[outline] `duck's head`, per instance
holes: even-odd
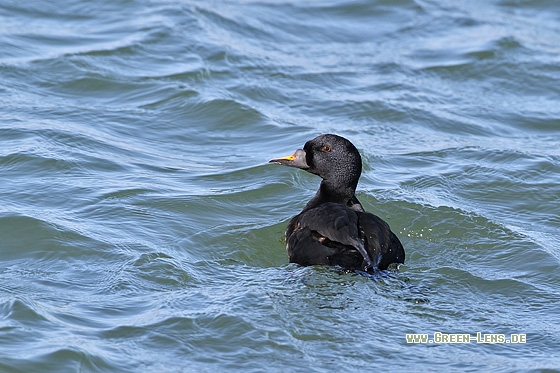
[[[337,188],[350,188],[355,191],[361,172],[362,166],[361,157],[358,151],[350,141],[340,136],[332,134],[323,134],[309,141],[305,144],[303,149],[297,149],[292,155],[285,157],[270,160],[269,162],[302,169],[319,176],[328,183]]]

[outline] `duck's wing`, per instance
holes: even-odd
[[[391,263],[404,263],[405,257],[404,249],[401,243],[395,234],[391,231],[389,226],[384,220],[373,214],[365,212],[363,213],[358,213],[358,224],[362,237],[364,237],[364,245],[371,258],[376,258],[378,262],[377,267],[382,270],[386,269]]]
[[[358,267],[365,270],[374,267],[377,263],[368,253],[361,238],[358,223],[358,213],[340,204],[334,203],[326,203],[301,213],[290,222],[286,233],[288,253],[291,261],[304,265],[317,264],[326,264],[330,265],[338,264],[348,268],[347,261],[354,263],[358,260],[364,263]],[[352,255],[352,249],[358,252],[361,256]],[[343,259],[344,255],[349,257]],[[352,267],[356,267],[355,263]]]

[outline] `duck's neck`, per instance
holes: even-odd
[[[338,186],[334,186],[326,180],[322,180],[320,187],[316,194],[307,204],[304,209],[304,211],[314,208],[324,203],[331,202],[342,204],[354,210],[363,212],[364,211],[362,206],[355,196],[355,186],[350,185],[344,187]]]

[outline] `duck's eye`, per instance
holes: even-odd
[[[329,152],[331,151],[331,147],[329,145],[325,145],[321,147],[321,151],[324,152]]]

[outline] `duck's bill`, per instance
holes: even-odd
[[[297,149],[294,154],[285,157],[272,159],[268,162],[302,169],[308,169],[309,167],[306,161],[306,152],[302,149]]]

